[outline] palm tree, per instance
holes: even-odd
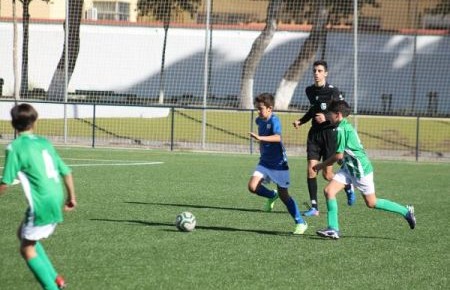
[[[51,81],[48,91],[48,100],[60,101],[64,100],[65,90],[65,59],[66,51],[68,54],[68,70],[67,83],[69,83],[75,67],[79,52],[80,46],[80,27],[83,9],[83,4],[84,0],[69,0],[69,14],[65,21],[68,21],[69,25],[69,31],[66,31],[66,25],[64,25],[65,33],[68,39],[68,43],[64,43],[63,51],[56,69]]]
[[[28,55],[29,33],[29,20],[30,22],[29,6],[32,0],[20,0],[21,4],[22,2],[23,10],[22,16],[23,22],[23,31],[22,54],[22,71],[21,75],[20,94],[21,97],[27,95],[28,91]]]
[[[164,77],[165,61],[165,57],[168,33],[172,16],[176,16],[180,13],[186,11],[190,13],[192,18],[197,11],[198,6],[201,0],[140,0],[138,3],[138,8],[140,16],[145,16],[151,14],[157,20],[163,22],[164,32],[164,39],[162,51],[161,70],[160,76],[159,93],[159,103],[162,104],[164,103],[164,99],[165,81]]]
[[[282,14],[298,21],[307,21],[312,24],[311,32],[301,48],[297,57],[285,73],[283,78],[278,87],[275,99],[277,109],[287,109],[299,80],[314,59],[316,54],[321,47],[324,53],[326,44],[327,24],[337,22],[353,13],[353,4],[354,0],[270,0],[267,11],[266,24],[260,35],[255,41],[249,54],[244,62],[241,78],[240,105],[243,108],[252,108],[253,104],[253,80],[256,69],[263,56],[264,51],[270,43],[277,28],[277,22]],[[358,0],[364,4],[376,5],[376,0]]]
[[[277,89],[275,96],[275,107],[280,110],[287,110],[299,81],[314,60],[319,49],[326,47],[327,24],[336,24],[342,18],[346,18],[353,13],[354,0],[291,0],[293,7],[299,6],[305,8],[312,8],[309,13],[304,14],[312,25],[311,32],[301,48],[297,57],[285,73]],[[368,4],[377,7],[379,4],[374,0],[359,0],[360,5]],[[324,50],[321,57],[324,58]],[[308,17],[314,16],[313,20]]]
[[[268,46],[273,38],[274,35],[277,28],[278,17],[284,0],[273,0],[269,2],[267,10],[267,15],[264,29],[254,42],[250,51],[244,62],[241,77],[240,98],[240,108],[249,109],[253,108],[253,87],[254,77],[257,67],[263,56],[265,50]]]
[[[19,99],[20,99],[19,88],[20,87],[18,81],[19,77],[18,62],[17,45],[18,39],[17,18],[16,9],[16,0],[12,0],[13,4],[12,10],[13,18],[13,61],[14,83],[14,97],[16,104]]]

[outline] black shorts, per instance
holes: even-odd
[[[307,160],[325,160],[332,156],[332,155],[336,153],[337,142],[336,137],[337,132],[335,128],[328,128],[321,130],[311,130],[308,132],[307,145]]]

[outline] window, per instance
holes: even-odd
[[[125,21],[129,21],[130,15],[129,10],[130,12],[130,4],[122,2],[99,2],[93,1],[93,5],[97,10],[97,20],[112,20]]]

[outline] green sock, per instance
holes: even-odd
[[[337,231],[339,231],[338,214],[338,208],[337,201],[334,197],[334,199],[331,199],[327,200],[327,205],[328,213],[327,215],[328,227],[333,229]]]
[[[392,201],[384,199],[377,199],[375,206],[376,209],[385,210],[383,211],[393,212],[401,215],[405,217],[408,212],[408,209],[404,206]]]
[[[48,271],[53,279],[54,280],[56,279],[57,275],[57,273],[53,265],[47,255],[44,248],[43,247],[40,242],[36,242],[35,247],[37,253],[40,259],[44,262],[46,266]]]
[[[43,288],[47,290],[58,290],[58,288],[54,280],[51,276],[46,266],[44,261],[38,256],[35,257],[30,259],[26,261],[27,264],[34,275]]]

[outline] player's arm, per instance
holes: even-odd
[[[338,152],[336,153],[321,163],[319,163],[314,166],[313,165],[313,170],[318,171],[319,171],[328,166],[330,166],[334,164],[336,162],[341,162],[339,161],[343,160],[344,156],[343,152]]]
[[[281,135],[275,134],[276,135],[264,136],[259,136],[258,134],[251,132],[249,133],[251,137],[259,141],[271,143],[274,143],[281,142]]]
[[[0,195],[4,194],[6,190],[10,185],[14,184],[14,180],[15,180],[19,171],[19,164],[17,156],[12,150],[12,149],[11,145],[8,145],[5,151],[5,160],[2,179],[0,181]]]
[[[311,106],[309,110],[299,119],[294,121],[293,124],[294,127],[297,128],[311,120],[315,115],[316,114],[315,111],[316,111],[315,106]]]
[[[73,178],[71,173],[64,175],[63,178],[67,194],[67,196],[64,209],[67,211],[73,210],[76,207],[77,203],[75,191],[74,187]]]
[[[332,94],[332,99],[333,101],[337,101],[344,100],[344,97],[338,88],[335,87]]]
[[[316,111],[315,100],[308,88],[306,88],[305,91],[305,93],[311,105],[307,112],[300,118],[292,123],[295,128],[297,129],[297,128],[311,120],[311,119],[315,117],[316,113]]]

